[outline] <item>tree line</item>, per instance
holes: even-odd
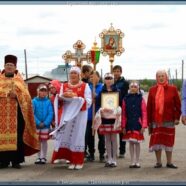
[[[156,84],[156,80],[154,79],[141,79],[143,80],[139,80],[140,84],[140,88],[144,90],[146,92],[148,92],[150,87]],[[180,79],[173,79],[169,80],[169,83],[176,86],[178,89],[178,91],[181,91],[182,85],[182,80]]]

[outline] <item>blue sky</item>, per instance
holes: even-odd
[[[157,70],[161,69],[170,70],[173,78],[177,69],[178,74],[178,78],[181,78],[181,61],[186,59],[186,26],[185,22],[186,12],[186,4],[112,4],[99,5],[93,4],[83,4],[78,5],[72,4],[67,5],[63,4],[31,4],[27,5],[15,4],[0,4],[0,69],[2,69],[4,64],[4,55],[11,53],[17,55],[19,59],[18,68],[20,72],[25,72],[24,61],[24,48],[27,51],[28,73],[33,74],[37,73],[41,75],[45,72],[57,67],[57,65],[64,64],[62,56],[67,50],[74,52],[73,45],[77,40],[82,40],[86,47],[84,52],[87,52],[92,46],[95,36],[99,46],[101,46],[101,40],[98,35],[105,29],[109,29],[111,22],[115,29],[119,29],[126,35],[123,39],[123,46],[126,50],[120,57],[115,56],[114,65],[121,65],[123,68],[123,75],[128,79],[133,79],[154,78]],[[97,66],[98,71],[103,70],[103,74],[111,70],[108,56],[100,56],[100,62]]]

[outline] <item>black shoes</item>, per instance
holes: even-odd
[[[35,162],[35,164],[41,164],[41,159],[39,158],[37,158]]]
[[[8,168],[10,163],[0,163],[0,169]],[[12,168],[19,169],[21,169],[21,165],[18,163],[12,163]]]
[[[172,164],[168,164],[167,162],[166,167],[169,168],[176,169],[179,168],[175,165],[171,163]],[[156,168],[162,168],[162,164],[160,163],[155,163],[157,164],[153,167]]]
[[[105,158],[104,155],[100,155],[99,159],[101,163],[104,163],[105,162]]]
[[[153,167],[156,168],[162,168],[162,163],[155,163],[157,164]]]
[[[0,169],[8,168],[9,164],[10,163],[6,164],[8,163],[0,163]]]
[[[179,168],[175,165],[171,163],[172,164],[167,164],[166,167],[169,168],[175,169]]]
[[[111,163],[107,162],[105,163],[105,167],[110,167]]]
[[[35,162],[35,164],[46,164],[47,161],[46,158],[37,158]]]
[[[87,162],[93,162],[95,159],[94,155],[90,155],[86,157]]]
[[[46,164],[47,160],[46,158],[42,158],[40,164]]]
[[[113,167],[111,168],[117,167],[117,164],[116,163],[112,163],[106,162],[105,165],[105,167]]]
[[[131,168],[141,168],[140,164],[138,163],[136,164],[132,164],[128,167]]]
[[[112,163],[111,162],[110,167],[115,168],[113,167],[117,167],[117,164],[116,163]]]
[[[19,169],[21,169],[21,165],[18,163],[12,163],[12,168]]]

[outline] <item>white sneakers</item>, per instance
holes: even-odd
[[[73,170],[73,169],[78,170],[82,169],[83,168],[83,164],[75,164],[77,165],[73,164],[70,164],[68,167],[68,169]]]
[[[68,160],[64,161],[67,163],[65,164],[70,164],[70,161]]]
[[[56,159],[55,161],[54,159],[54,164],[64,163],[69,164],[70,164],[70,161],[63,159]]]
[[[83,168],[83,164],[77,164],[75,167],[76,170],[79,170]]]
[[[68,170],[69,169],[71,170],[75,168],[75,164],[71,164],[68,166]]]

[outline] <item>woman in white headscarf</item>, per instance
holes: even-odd
[[[70,165],[69,165],[68,169],[82,169],[83,167],[84,159],[85,137],[87,118],[88,113],[87,112],[91,104],[92,100],[91,91],[88,84],[81,81],[80,71],[81,72],[80,68],[75,66],[70,69],[69,76],[69,82],[62,84],[59,97],[60,96],[63,101],[63,112],[58,126],[52,134],[55,138],[55,148],[52,159],[52,162],[57,159],[65,159],[70,161]]]

